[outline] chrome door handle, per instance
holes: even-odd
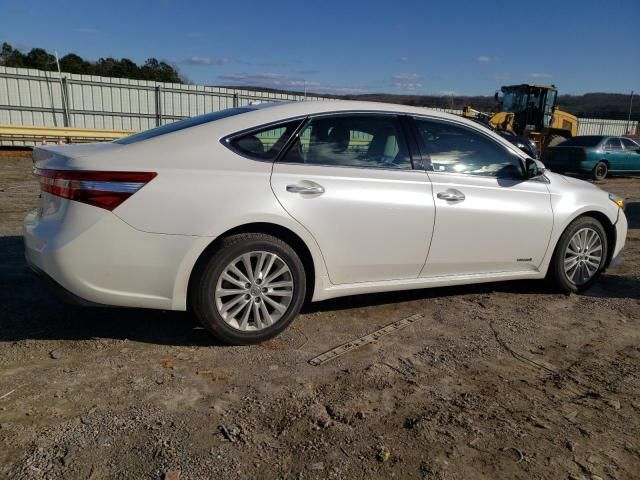
[[[449,201],[462,201],[466,198],[464,194],[463,193],[456,190],[448,190],[446,191],[437,193],[437,197],[444,200]]]
[[[318,185],[287,185],[286,188],[287,192],[305,194],[321,194],[325,192],[325,190],[322,186]]]

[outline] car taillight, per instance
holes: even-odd
[[[68,170],[35,169],[35,174],[38,178],[40,183],[40,189],[44,192],[109,210],[113,210],[157,175],[155,172],[123,172]]]

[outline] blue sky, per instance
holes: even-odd
[[[500,85],[520,82],[555,83],[561,92],[577,94],[596,91],[627,93],[640,90],[640,0],[576,1],[404,1],[400,0],[340,1],[231,1],[148,0],[59,1],[0,0],[0,39],[26,50],[37,45],[62,55],[72,52],[93,60],[106,56],[127,57],[139,63],[152,56],[172,62],[192,83],[214,85],[253,85],[302,90],[305,81],[309,91],[337,93],[492,94]]]

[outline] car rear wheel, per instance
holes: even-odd
[[[592,171],[592,178],[597,181],[605,179],[608,173],[608,167],[606,163],[607,162],[601,161],[596,164],[596,165]]]
[[[555,251],[551,267],[551,272],[556,284],[563,292],[577,292],[587,289],[597,280],[604,268],[607,256],[607,239],[605,231],[602,225],[597,219],[588,216],[579,218],[570,224],[560,238]]]
[[[274,337],[283,331],[299,312],[304,300],[306,289],[306,279],[303,265],[297,254],[287,243],[270,235],[255,233],[234,235],[223,239],[219,249],[200,266],[193,288],[192,308],[197,318],[213,335],[227,343],[238,345],[258,343]]]

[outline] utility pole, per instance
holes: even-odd
[[[628,116],[627,129],[627,133],[631,133],[630,124],[631,126],[631,121],[632,107],[633,103],[634,91],[632,90],[630,95],[630,99]]]
[[[59,80],[61,88],[61,97],[63,109],[63,115],[64,124],[67,128],[70,124],[69,117],[68,106],[66,96],[65,87],[61,73],[61,70],[57,51],[54,51],[58,73],[59,73]]]

